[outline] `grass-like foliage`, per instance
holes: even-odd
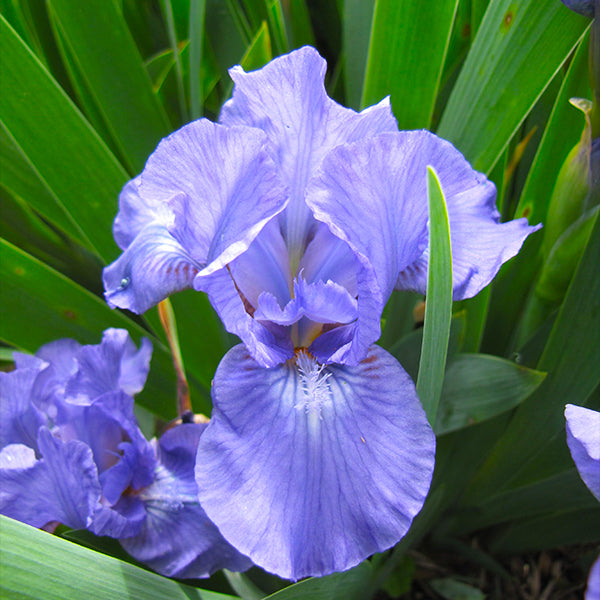
[[[244,575],[220,572],[205,580],[177,582],[138,568],[117,545],[83,530],[58,529],[54,537],[2,517],[0,524],[1,588],[8,598],[273,598],[277,600],[390,597],[409,591],[414,571],[410,551],[454,548],[469,563],[501,571],[501,556],[600,541],[600,506],[579,478],[566,443],[564,404],[600,408],[600,226],[598,222],[599,183],[590,174],[591,141],[600,137],[600,110],[589,81],[590,19],[570,11],[558,0],[46,0],[1,0],[0,5],[0,195],[3,209],[0,227],[0,360],[4,371],[12,369],[12,350],[34,354],[40,346],[62,337],[84,344],[97,344],[108,327],[126,328],[136,343],[147,337],[155,347],[148,382],[135,401],[143,428],[150,438],[177,416],[176,379],[171,350],[175,343],[178,368],[185,369],[193,411],[211,415],[211,383],[220,360],[237,341],[224,327],[205,295],[189,289],[172,296],[166,335],[156,307],[141,315],[109,308],[103,296],[102,269],[120,256],[111,231],[122,186],[141,171],[160,140],[190,121],[205,116],[215,121],[234,86],[226,70],[239,63],[247,72],[303,45],[313,45],[327,61],[326,91],[337,102],[358,111],[389,96],[400,130],[427,129],[450,142],[497,187],[497,206],[503,221],[526,217],[531,225],[544,224],[477,296],[452,303],[451,241],[443,189],[433,169],[429,171],[429,284],[427,297],[394,290],[382,316],[380,345],[400,362],[414,381],[437,439],[434,479],[423,509],[400,544],[351,570],[290,585],[256,568]],[[600,27],[596,27],[592,53],[599,51]],[[474,551],[468,541],[477,534],[481,550]],[[437,582],[439,597],[455,598]]]

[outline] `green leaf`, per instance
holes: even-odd
[[[530,519],[517,520],[506,528],[496,534],[490,542],[490,550],[495,553],[502,554],[515,554],[586,543],[597,544],[600,527],[600,507],[596,506],[585,510],[563,511]]]
[[[423,342],[423,328],[419,327],[403,337],[397,342],[389,348],[389,352],[397,359],[414,381],[418,380],[417,379]],[[466,315],[464,310],[453,315],[450,324],[450,332],[448,344],[447,358],[448,362],[462,347],[466,325]],[[406,294],[413,298],[412,294]]]
[[[189,38],[190,42],[189,49],[189,83],[190,93],[191,115],[191,119],[197,119],[201,117],[203,113],[203,92],[202,79],[200,76],[202,61],[202,55],[204,40],[204,24],[206,8],[206,0],[191,0],[190,9]]]
[[[113,311],[98,297],[7,242],[0,240],[0,250],[3,258],[0,262],[0,304],[4,317],[0,321],[0,339],[13,346],[32,353],[38,350],[41,345],[60,338],[70,337],[81,343],[96,344],[100,343],[102,332],[109,327],[127,328],[137,342],[143,337],[149,337],[153,343],[154,351],[149,380],[144,391],[135,399],[153,412],[167,418],[175,417],[175,387],[173,370],[170,355],[164,346],[139,326],[118,311]]]
[[[171,0],[161,0],[160,3],[161,10],[163,14],[169,40],[171,47],[174,60],[176,83],[177,97],[179,109],[180,120],[185,123],[189,120],[183,80],[183,76],[182,63],[173,13],[173,8]]]
[[[268,63],[273,57],[272,52],[271,41],[268,25],[264,21],[257,31],[252,41],[240,62],[241,66],[247,71],[258,69]]]
[[[451,246],[448,217],[444,196],[437,175],[432,167],[428,167],[429,220],[430,220],[428,278],[423,340],[417,383],[417,391],[430,423],[434,424],[443,381],[450,329],[452,310],[452,269]]]
[[[367,596],[366,591],[369,585],[372,571],[370,563],[366,561],[351,570],[318,578],[311,578],[283,589],[269,596],[264,600],[361,600]]]
[[[430,126],[453,22],[458,0],[438,0],[434,2],[399,2],[395,0],[376,0],[362,100],[362,105],[367,106],[375,103],[390,93],[394,113],[401,129],[429,128]]]
[[[535,481],[547,463],[551,470],[553,461],[546,460],[543,450],[545,444],[555,436],[564,436],[564,407],[567,402],[583,405],[600,382],[600,346],[598,339],[600,324],[600,220],[597,218],[588,244],[567,293],[537,368],[548,373],[544,381],[531,397],[518,408],[507,430],[468,488],[465,503],[471,505],[479,505],[486,499],[513,487],[517,483],[523,485],[520,475],[537,459],[536,466],[530,474],[530,481]],[[562,452],[567,453],[565,444]]]
[[[583,483],[576,469],[571,463],[565,470],[551,476],[497,495],[489,501],[476,507],[470,506],[459,509],[451,525],[451,532],[462,536],[478,529],[511,521],[515,519],[536,518],[542,515],[559,511],[594,508],[598,502]]]
[[[360,109],[362,93],[365,75],[373,15],[376,0],[345,0],[343,8],[344,16],[342,23],[343,48],[344,56],[345,104],[356,110]]]
[[[86,239],[77,225],[52,193],[48,189],[16,144],[2,126],[0,126],[0,173],[0,185],[14,196],[22,200],[28,204],[55,226],[79,241]]]
[[[286,29],[286,25],[283,11],[280,0],[267,0],[267,17],[271,39],[273,40],[273,45],[275,53],[279,55],[289,51],[290,47]]]
[[[224,569],[223,572],[231,588],[244,600],[261,600],[265,598],[265,593],[260,590],[245,573],[233,572]]]
[[[231,1],[217,0],[206,0],[205,25],[205,31],[216,58],[223,79],[228,80],[227,69],[234,65],[239,63],[247,48],[249,41],[249,35],[237,16]]]
[[[459,429],[484,421],[514,408],[529,396],[543,381],[545,374],[497,357],[479,354],[460,354],[453,358],[445,374],[439,408],[434,430],[438,435]]]
[[[101,293],[101,275],[102,265],[96,255],[90,253],[57,230],[52,227],[23,201],[0,188],[0,202],[2,206],[2,218],[0,222],[0,237],[40,260],[90,290]]]
[[[479,171],[489,172],[517,129],[584,33],[589,22],[554,0],[492,0],[489,5],[443,115],[438,132],[440,136],[451,141]]]
[[[312,29],[309,11],[305,0],[288,0],[282,4],[288,32],[288,38],[291,42],[290,49],[301,47],[305,45],[315,45],[315,40]]]
[[[600,207],[596,206],[566,229],[553,246],[542,268],[535,290],[536,295],[549,303],[558,305],[564,296],[569,283],[590,236],[592,228],[597,217]]]
[[[480,590],[463,582],[450,578],[444,578],[440,579],[434,579],[429,582],[432,588],[446,600],[485,600],[486,595]]]
[[[113,256],[116,248],[111,231],[112,221],[116,212],[118,195],[128,176],[121,166],[42,65],[0,15],[0,64],[4,87],[11,90],[11,94],[0,94],[0,121],[10,137],[54,198],[57,204],[61,205],[85,237],[88,246],[106,260]]]
[[[141,171],[148,157],[159,141],[169,133],[171,128],[167,117],[152,91],[151,84],[136,46],[130,34],[123,16],[118,10],[115,3],[104,0],[87,0],[81,3],[74,3],[68,0],[51,0],[51,4],[73,57],[79,64],[80,70],[96,100],[97,105],[121,151],[126,158],[131,174]]]
[[[529,171],[515,214],[516,218],[527,217],[530,223],[537,223],[545,220],[557,175],[569,152],[579,140],[584,122],[580,112],[568,102],[571,97],[590,97],[591,92],[588,80],[588,46],[589,36],[585,35],[582,40],[572,60],[562,84],[533,162]]]
[[[0,515],[0,554],[2,566],[2,577],[0,581],[0,589],[3,597],[36,600],[107,600],[111,599],[178,600],[232,600],[236,597],[203,590],[181,584],[132,565],[96,552]]]

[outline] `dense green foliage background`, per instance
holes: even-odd
[[[586,188],[586,162],[573,160],[599,133],[569,101],[570,97],[592,98],[588,76],[588,20],[569,11],[557,0],[404,0],[84,0],[0,0],[0,192],[2,203],[0,282],[0,357],[8,369],[13,349],[34,353],[41,344],[63,337],[96,344],[107,327],[125,327],[136,340],[147,336],[155,346],[150,378],[138,400],[142,422],[151,434],[157,418],[168,420],[176,415],[175,382],[170,353],[155,310],[141,318],[109,309],[102,298],[101,268],[120,254],[110,231],[122,185],[139,171],[161,138],[195,117],[215,118],[233,88],[226,69],[237,63],[250,70],[293,48],[313,43],[328,60],[328,93],[343,104],[359,110],[389,94],[400,129],[428,128],[454,143],[473,165],[497,183],[499,209],[505,219],[520,217],[544,224],[490,286],[473,299],[454,304],[449,326],[449,302],[442,286],[428,296],[426,328],[415,326],[414,310],[423,299],[395,292],[385,312],[382,342],[414,377],[438,436],[437,464],[431,493],[410,534],[394,549],[346,573],[299,583],[269,596],[278,600],[365,597],[382,586],[393,594],[409,588],[413,569],[405,551],[424,543],[464,552],[465,560],[500,569],[496,556],[599,540],[600,506],[577,476],[565,442],[563,409],[566,403],[600,407],[600,231],[597,202]],[[61,531],[55,537],[1,518],[2,591],[10,598],[228,598],[217,591],[256,599],[287,584],[253,570],[249,575],[218,574],[205,582],[176,583],[129,564],[119,547],[82,532]],[[210,380],[222,355],[233,343],[203,295],[189,290],[171,298],[195,410],[210,414]],[[443,201],[429,198],[441,227],[431,246],[442,278],[448,275]],[[475,553],[463,540],[478,531],[485,548]]]

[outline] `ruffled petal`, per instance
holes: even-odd
[[[153,223],[143,229],[120,257],[103,271],[103,282],[105,290],[105,299],[111,308],[119,307],[140,314],[144,312],[173,293],[192,287],[194,278],[203,265],[196,263],[182,246],[169,232],[165,224]]]
[[[90,449],[80,441],[64,442],[54,437],[46,427],[41,427],[38,436],[38,445],[42,458],[34,463],[25,459],[24,450],[14,445],[7,446],[2,452],[0,463],[0,513],[36,527],[42,527],[51,521],[57,521],[73,528],[85,528],[100,499],[100,488],[96,469]],[[13,468],[6,468],[11,462],[8,453],[15,457]]]
[[[145,195],[167,199],[174,213],[174,223],[169,228],[172,234],[203,268],[200,277],[219,270],[245,251],[270,219],[284,209],[288,197],[275,166],[265,150],[266,137],[260,130],[244,127],[227,127],[202,119],[185,126],[161,142],[149,160],[143,173],[141,191]]]
[[[304,203],[304,195],[306,184],[328,151],[339,144],[372,136],[384,131],[397,131],[397,125],[387,98],[377,105],[358,113],[341,106],[328,97],[324,85],[326,62],[313,47],[305,47],[273,60],[260,70],[247,73],[238,65],[228,71],[235,84],[232,98],[223,107],[219,122],[229,125],[247,125],[263,130],[269,138],[271,155],[280,168],[291,195],[290,203],[282,217],[284,236],[289,247],[300,256],[307,240],[313,221],[310,211]]]
[[[139,351],[126,330],[110,328],[104,332],[102,342],[96,345],[82,346],[77,355],[77,372],[69,379],[65,391],[66,398],[70,403],[87,405],[104,393],[121,390],[127,394],[132,396],[142,390],[146,380],[149,369],[152,350],[152,346],[148,339],[142,339]]]
[[[571,454],[581,478],[596,498],[600,501],[600,412],[574,405],[568,404],[565,409],[567,441]]]
[[[436,169],[443,165],[444,171],[438,173],[447,204],[451,238],[453,271],[453,300],[460,300],[474,296],[491,282],[503,264],[518,253],[524,241],[531,234],[542,226],[529,226],[525,218],[502,223],[495,205],[496,187],[482,175],[473,170],[463,157],[447,142],[435,138],[440,147],[440,155],[437,162],[432,163]],[[395,287],[401,290],[409,290],[426,293],[429,250],[427,246],[421,257],[399,274]],[[448,159],[444,162],[441,153],[448,150]]]
[[[300,353],[296,360],[272,369],[263,369],[252,359],[242,344],[229,351],[218,368],[213,385],[214,414],[199,443],[196,471],[200,503],[228,541],[258,565],[285,578],[294,579],[348,569],[374,553],[390,547],[405,535],[415,515],[420,511],[429,488],[434,464],[435,438],[416,395],[414,384],[392,356],[374,345],[365,360],[356,367],[333,366],[319,367],[308,354]]]
[[[78,366],[77,355],[81,347],[79,343],[72,339],[65,338],[51,342],[41,347],[36,354],[37,358],[43,360],[47,366],[40,374],[36,380],[32,394],[32,402],[52,420],[56,420],[63,409],[65,402],[65,391],[68,381],[77,371]]]
[[[329,153],[320,170],[308,186],[307,201],[318,220],[326,224],[334,235],[347,244],[356,258],[357,266],[357,287],[359,321],[349,362],[355,364],[364,357],[369,347],[380,335],[380,318],[383,308],[393,289],[398,273],[420,257],[427,244],[427,217],[426,168],[428,160],[415,144],[412,133],[403,133],[383,134],[373,139],[340,146]]]
[[[79,438],[87,443],[93,451],[95,460],[100,472],[100,479],[104,495],[111,504],[115,503],[124,491],[130,487],[135,491],[152,483],[156,459],[151,444],[146,440],[138,426],[133,410],[133,400],[122,392],[105,394],[88,407],[86,407],[84,416],[79,427]]]
[[[324,282],[307,283],[302,276],[294,281],[294,297],[283,309],[279,305],[275,297],[265,291],[259,298],[258,308],[254,315],[254,319],[269,321],[282,325],[291,325],[304,317],[319,324],[348,323],[356,319],[357,315],[356,299],[352,298],[346,289],[332,281]]]
[[[139,175],[125,185],[119,196],[119,211],[113,225],[113,235],[119,247],[124,250],[130,245],[138,234],[148,225],[161,220],[161,213],[164,209],[164,203],[159,199],[140,195],[141,175]]]
[[[189,578],[207,577],[217,570],[224,568],[237,571],[249,568],[251,563],[226,542],[215,526],[210,521],[198,503],[197,488],[194,478],[194,465],[199,437],[205,425],[184,424],[170,430],[161,437],[159,449],[160,462],[156,469],[154,482],[138,495],[145,508],[146,519],[140,532],[134,537],[122,539],[121,543],[127,552],[156,571],[168,577]]]
[[[499,215],[495,208],[495,187],[484,176],[474,171],[460,153],[449,143],[426,131],[383,133],[375,138],[337,147],[329,153],[307,191],[307,202],[318,220],[326,224],[334,235],[347,243],[359,262],[357,285],[359,312],[359,325],[350,361],[359,360],[370,344],[379,337],[381,312],[394,287],[425,292],[427,280],[428,217],[427,166],[433,166],[438,173],[448,206],[453,256],[454,300],[474,295],[489,283],[504,262],[517,253],[524,240],[535,228],[529,227],[524,219],[499,225]]]
[[[99,505],[89,520],[87,528],[95,534],[99,536],[108,536],[118,539],[138,535],[146,518],[146,512],[142,503],[138,498],[130,496],[122,496],[114,506]]]
[[[120,258],[104,270],[105,295],[109,304],[141,313],[174,292],[191,287],[195,276],[203,277],[223,268],[246,250],[267,222],[285,208],[287,194],[271,159],[264,148],[266,136],[258,130],[245,127],[229,128],[201,119],[188,124],[164,139],[150,157],[142,174],[122,195],[121,210],[114,225],[121,244],[131,241]],[[120,233],[129,223],[138,232],[133,239]]]
[[[246,251],[229,265],[230,272],[239,291],[253,308],[258,307],[258,298],[262,292],[267,292],[273,295],[279,304],[284,305],[290,300],[292,278],[288,253],[281,232],[278,221],[273,219],[265,227]]]

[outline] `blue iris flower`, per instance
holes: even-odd
[[[194,466],[198,442],[206,425],[182,424],[170,429],[158,440],[146,441],[134,416],[132,395],[142,390],[148,371],[152,348],[146,339],[137,350],[125,330],[108,329],[100,345],[81,346],[72,340],[60,340],[42,347],[35,357],[16,354],[16,370],[0,374],[1,417],[0,426],[0,513],[37,527],[53,528],[58,522],[77,529],[86,528],[97,534],[115,537],[132,556],[164,575],[179,577],[204,577],[221,568],[244,570],[252,564],[225,541],[199,505],[194,477]]]
[[[600,501],[600,412],[584,407],[568,404],[565,409],[567,441],[573,460],[582,479],[594,496]]]
[[[565,408],[567,443],[573,460],[581,478],[593,495],[600,501],[600,412],[580,406],[568,404]],[[600,600],[600,555],[593,565],[589,575],[585,595],[585,600]]]
[[[108,304],[141,313],[176,291],[188,288],[205,291],[227,329],[244,342],[229,351],[219,365],[212,387],[214,411],[199,444],[195,471],[201,505],[228,541],[262,568],[291,579],[348,569],[371,554],[389,548],[405,535],[428,494],[434,465],[435,439],[409,376],[389,353],[377,346],[382,310],[394,289],[426,292],[428,249],[427,165],[436,168],[448,204],[453,258],[454,300],[471,297],[484,288],[534,229],[523,219],[500,225],[493,184],[475,171],[451,144],[426,131],[399,132],[387,98],[359,113],[341,106],[328,97],[324,87],[326,63],[313,48],[306,47],[276,59],[258,71],[246,73],[238,65],[229,71],[235,85],[232,98],[223,106],[218,125],[202,118],[185,126],[161,142],[140,174],[123,188],[113,234],[124,253],[103,272]]]

